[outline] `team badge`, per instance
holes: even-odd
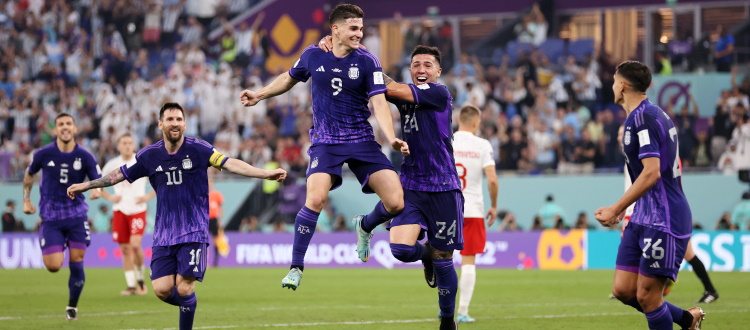
[[[318,157],[315,157],[311,163],[311,168],[316,168],[318,165]]]
[[[353,79],[357,79],[359,76],[359,71],[358,67],[350,67],[348,73],[349,78]]]
[[[73,164],[74,171],[75,170],[81,170],[82,167],[81,160],[80,158],[76,158]]]
[[[631,142],[631,133],[630,131],[626,131],[624,136],[623,141],[625,145],[629,145]]]
[[[182,161],[182,165],[183,169],[188,170],[192,168],[192,161],[188,158],[187,158]]]

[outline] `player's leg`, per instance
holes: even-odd
[[[459,282],[459,293],[460,291],[457,321],[459,323],[468,323],[475,322],[475,319],[469,316],[468,311],[473,294],[476,281],[476,267],[475,265],[476,255],[484,252],[486,240],[486,231],[483,218],[466,218],[464,221],[464,248],[461,252],[462,258],[461,276]]]
[[[623,227],[621,238],[616,259],[616,269],[614,275],[612,290],[612,296],[620,301],[624,304],[632,307],[641,312],[643,311],[637,300],[637,285],[639,269],[642,251],[639,243],[642,232],[642,227],[635,225],[628,225]]]
[[[218,226],[218,218],[210,218],[209,221],[209,232],[211,236],[213,248],[213,254],[211,260],[213,268],[218,266],[219,251],[218,250],[218,235],[219,231]]]
[[[426,255],[426,247],[417,240],[423,228],[418,224],[405,224],[403,225],[394,226],[390,228],[390,246],[393,256],[398,260],[408,263],[423,260]]]
[[[371,213],[367,215],[363,218],[362,226],[363,230],[370,232],[376,227],[397,215],[404,209],[404,193],[398,175],[394,170],[388,169],[381,169],[369,175],[367,184],[369,188],[379,196],[380,200]]]
[[[77,304],[84,287],[85,282],[84,259],[86,249],[90,243],[90,229],[87,217],[65,220],[67,229],[66,236],[67,243],[69,248],[69,263],[70,273],[68,285],[69,287],[69,302],[66,311],[66,317],[70,320],[77,319]]]
[[[179,297],[180,309],[180,330],[187,330],[192,329],[195,314],[197,306],[197,295],[194,293],[195,283],[197,279],[194,277],[185,276],[178,274],[176,278],[176,290]]]
[[[698,300],[698,303],[710,303],[718,299],[719,295],[712,283],[703,263],[696,255],[693,250],[693,249],[691,244],[689,240],[687,247],[684,259],[692,266],[693,270],[696,275],[701,281],[704,287],[704,293],[702,297]]]
[[[422,244],[418,241],[424,238],[424,231],[428,229],[427,219],[424,213],[419,209],[419,205],[423,205],[421,198],[425,197],[418,192],[406,190],[405,197],[406,206],[402,212],[393,218],[389,225],[390,245],[391,251],[395,258],[403,262],[413,262],[421,260],[423,264],[425,279],[428,285],[433,288],[436,286],[435,274],[432,259],[432,250],[429,243]]]
[[[129,216],[130,229],[129,242],[132,253],[132,258],[133,266],[137,288],[136,293],[140,295],[145,295],[148,291],[144,279],[144,254],[142,246],[142,240],[146,225],[146,211]]]
[[[441,321],[441,325],[440,329],[455,329],[454,313],[455,309],[456,293],[458,289],[458,277],[455,269],[453,265],[453,251],[445,251],[434,249],[432,256],[438,290],[438,300],[440,311]]]
[[[40,247],[42,251],[44,265],[47,270],[53,273],[59,271],[63,264],[64,260],[64,255],[63,253],[65,241],[65,236],[59,227],[61,223],[50,221],[42,221],[39,230],[39,237]]]
[[[121,295],[132,295],[136,294],[136,280],[134,268],[133,252],[132,247],[129,243],[121,243],[119,244],[121,251],[122,257],[122,261],[126,283],[127,287],[126,290],[121,291]]]

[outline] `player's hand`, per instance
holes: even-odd
[[[274,180],[278,182],[284,181],[286,179],[287,173],[284,169],[280,168],[276,168],[278,169],[267,171],[267,175],[266,175],[265,179],[270,180]]]
[[[404,141],[400,139],[396,138],[394,138],[390,143],[393,149],[400,152],[405,156],[409,156],[410,154],[409,148],[407,143]]]
[[[595,211],[595,216],[596,220],[600,222],[604,227],[610,227],[620,222],[624,216],[624,212],[617,213],[615,209],[611,207],[601,207]]]
[[[80,183],[78,184],[74,184],[68,187],[67,191],[67,195],[72,199],[75,199],[75,195],[86,191],[86,184],[84,183]]]
[[[135,199],[137,205],[138,204],[143,204],[148,202],[149,198],[146,196],[140,196]]]
[[[33,214],[36,212],[36,208],[30,200],[25,200],[23,204],[23,212],[26,214]]]
[[[240,100],[243,106],[248,107],[250,107],[256,105],[262,98],[263,94],[258,93],[254,91],[247,90],[243,90],[240,94]]]
[[[114,203],[118,203],[122,200],[122,196],[118,195],[112,195],[110,199],[110,201]],[[139,198],[141,198],[140,196]]]
[[[93,200],[100,198],[102,195],[101,189],[95,189],[91,191],[90,195],[90,199]]]
[[[326,52],[333,51],[332,36],[328,35],[319,40],[318,47],[322,50]]]
[[[487,219],[487,226],[492,226],[494,223],[496,219],[497,213],[497,211],[495,207],[491,207],[488,211],[486,217],[485,215],[485,219]]]

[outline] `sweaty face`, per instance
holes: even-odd
[[[59,118],[55,120],[55,125],[54,132],[57,136],[62,142],[67,143],[74,139],[74,137],[77,131],[74,121],[72,117],[65,116]]]
[[[425,54],[419,54],[414,56],[413,56],[410,67],[410,72],[412,80],[415,85],[425,84],[431,82],[436,82],[442,71],[436,59],[433,55]]]
[[[118,152],[125,158],[129,158],[133,155],[134,151],[134,142],[132,137],[128,136],[125,136],[121,137],[118,143],[117,148]]]
[[[360,45],[360,42],[363,36],[363,18],[350,18],[335,24],[332,33],[343,43],[352,49],[358,49]]]
[[[167,109],[164,113],[159,123],[159,127],[163,132],[164,139],[165,139],[172,143],[176,143],[180,141],[186,128],[186,124],[183,113],[178,109]]]

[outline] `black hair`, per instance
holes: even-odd
[[[412,60],[416,55],[424,54],[431,55],[436,59],[438,65],[440,64],[441,60],[441,54],[440,50],[436,47],[433,47],[421,45],[417,45],[413,51],[411,55]]]
[[[552,194],[548,194],[550,195],[547,195],[546,200],[548,202],[552,202],[554,199]]]
[[[651,72],[648,66],[638,61],[625,61],[618,65],[616,69],[616,74],[619,74],[623,78],[637,91],[645,93],[651,84],[652,77]]]
[[[339,4],[332,10],[329,16],[329,24],[332,26],[338,22],[346,20],[352,18],[363,18],[364,14],[363,10],[359,7],[355,5],[349,4]]]
[[[63,112],[59,114],[55,117],[55,123],[56,123],[58,119],[65,117],[69,117],[74,120],[73,121],[75,124],[75,120],[70,114]]]
[[[183,117],[185,116],[184,111],[184,110],[178,103],[174,102],[166,102],[161,108],[159,114],[159,119],[163,118],[163,115],[166,110],[170,110],[175,109],[179,110],[183,115]]]

